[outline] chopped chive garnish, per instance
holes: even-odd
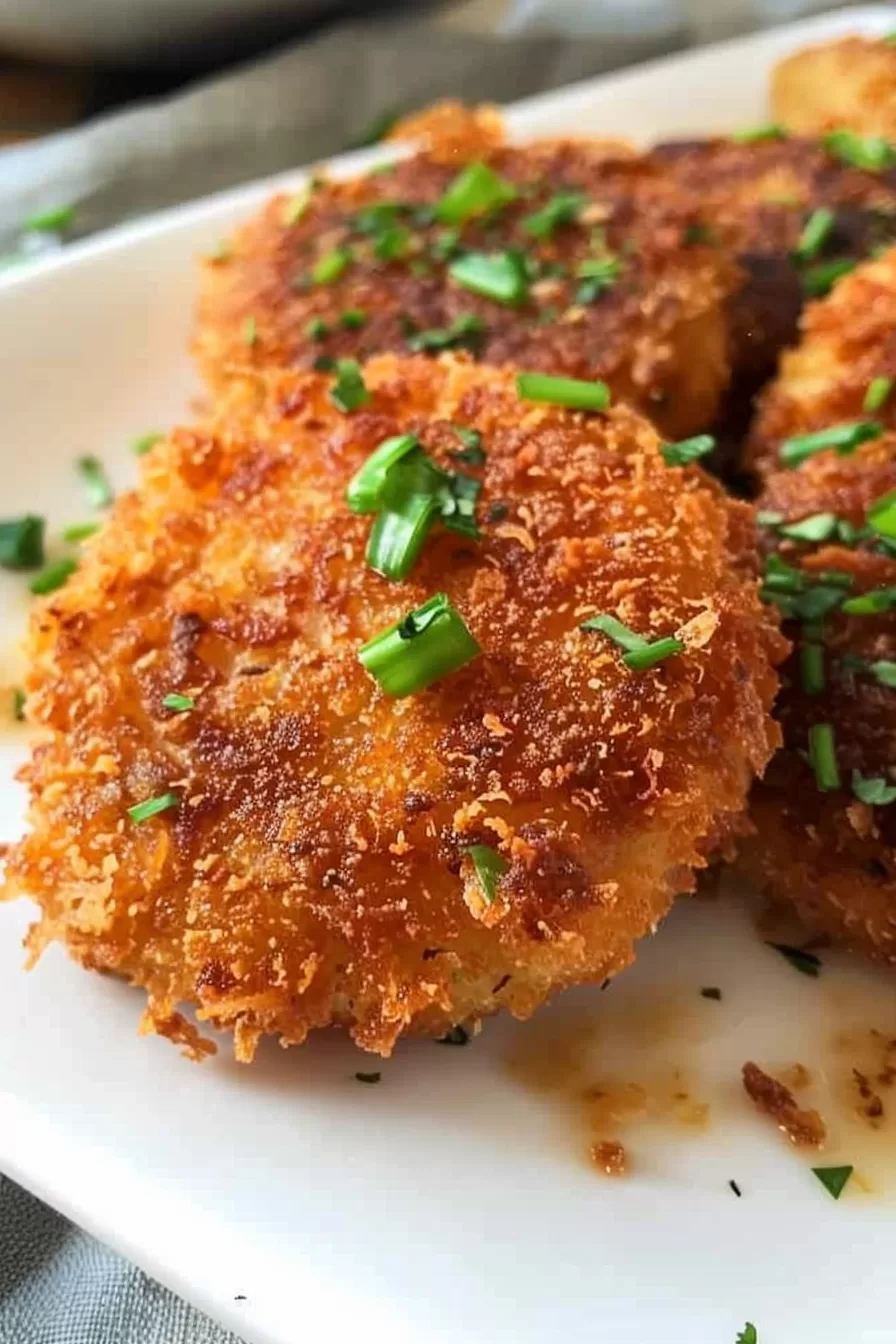
[[[310,319],[305,328],[305,334],[307,338],[314,341],[318,341],[326,338],[329,334],[330,329],[327,323],[319,316]]]
[[[807,574],[782,560],[779,555],[773,554],[767,558],[761,597],[765,600],[776,603],[786,617],[807,622],[816,622],[843,603],[846,592],[852,584],[852,576],[838,571],[821,571],[816,582],[812,582]]]
[[[744,128],[731,132],[729,138],[736,143],[749,144],[778,140],[786,138],[786,130],[780,123],[770,123],[750,128]]]
[[[669,637],[650,642],[610,615],[598,615],[583,622],[580,627],[583,631],[597,630],[606,635],[625,651],[622,660],[632,671],[643,671],[673,655],[682,651],[686,647],[680,639]]]
[[[60,233],[71,227],[74,222],[76,215],[75,206],[65,205],[29,216],[22,224],[22,230],[26,232],[47,232]]]
[[[825,677],[824,648],[820,643],[804,643],[800,650],[800,660],[802,687],[807,694],[819,694],[825,689]]]
[[[353,512],[360,513],[376,512],[383,504],[383,491],[388,470],[403,457],[421,446],[413,433],[391,437],[380,443],[349,483],[346,492],[346,500]]]
[[[496,896],[499,881],[509,869],[509,863],[497,850],[490,846],[478,844],[470,846],[467,852],[472,862],[484,900],[489,905],[493,903]]]
[[[894,383],[893,378],[886,376],[876,376],[870,383],[866,392],[862,409],[868,413],[874,413],[880,410],[888,399],[892,391]]]
[[[519,373],[516,379],[518,395],[525,401],[542,402],[579,410],[604,411],[610,406],[610,391],[606,383],[599,381],[589,381],[546,375],[538,373]]]
[[[720,989],[716,987],[703,987],[700,991],[701,996],[705,998],[717,1001],[721,1001],[722,997],[722,993]]]
[[[482,436],[478,431],[462,425],[452,424],[451,428],[463,445],[463,449],[453,451],[449,454],[453,460],[470,465],[483,465],[486,459],[485,453],[482,447]]]
[[[39,568],[44,562],[44,538],[45,518],[34,515],[26,515],[20,518],[0,522],[0,567],[11,570],[25,570]]]
[[[896,541],[896,491],[892,491],[874,501],[867,511],[868,524],[879,536]]]
[[[387,695],[398,698],[413,694],[461,668],[480,655],[481,649],[445,593],[440,593],[362,646],[358,655],[361,662]]]
[[[454,1046],[464,1046],[468,1044],[470,1039],[468,1031],[462,1026],[458,1025],[451,1028],[447,1034],[441,1038],[439,1038],[437,1043]]]
[[[474,293],[508,305],[516,305],[524,301],[528,292],[527,278],[518,256],[509,252],[491,254],[471,252],[463,255],[449,265],[449,274],[459,284]]]
[[[418,448],[411,452],[401,452],[401,441],[384,455],[393,457],[376,488],[377,471],[371,474],[369,487],[360,491],[353,481],[350,501],[376,496],[378,516],[370,534],[366,555],[367,565],[391,580],[405,579],[415,563],[433,523],[439,519],[446,528],[475,539],[480,535],[475,516],[476,501],[481,487],[476,479],[462,474],[445,472]]]
[[[431,254],[435,260],[443,263],[452,259],[460,249],[460,230],[456,228],[448,228],[441,231],[432,241],[429,248]]]
[[[332,356],[321,354],[312,361],[312,367],[315,372],[331,372],[335,370],[337,361]]]
[[[29,585],[30,592],[35,595],[46,595],[60,588],[77,567],[76,561],[70,558],[63,558],[49,564],[33,577]]]
[[[243,323],[242,332],[244,342],[247,346],[251,347],[255,345],[258,339],[257,322],[254,316],[250,315],[245,318]]]
[[[162,703],[164,708],[177,712],[185,712],[195,708],[195,698],[178,693],[169,693],[163,698]]]
[[[582,282],[576,292],[575,299],[578,304],[590,304],[611,287],[623,272],[623,265],[618,258],[609,256],[585,260],[578,267],[576,273]]]
[[[370,1072],[358,1071],[355,1074],[355,1079],[361,1083],[370,1085],[377,1084],[381,1081],[382,1073],[379,1071]]]
[[[376,235],[373,245],[374,256],[379,260],[387,261],[400,259],[406,255],[409,249],[412,235],[408,229],[402,225],[394,224],[384,229]]]
[[[370,394],[365,384],[360,366],[355,359],[338,359],[335,365],[336,381],[330,390],[330,399],[337,408],[345,413],[352,413],[370,400]]]
[[[830,538],[836,532],[838,521],[835,514],[825,512],[812,515],[796,523],[780,526],[779,530],[781,535],[794,540],[810,542],[821,542]]]
[[[805,224],[795,247],[795,257],[801,261],[810,261],[815,259],[828,237],[835,223],[835,213],[827,207],[820,207],[812,212]]]
[[[813,953],[807,950],[780,943],[770,942],[766,944],[777,951],[799,972],[812,978],[818,978],[821,965],[820,959]]]
[[[833,448],[841,455],[848,455],[863,443],[878,438],[883,432],[883,427],[878,421],[857,421],[805,434],[788,437],[781,443],[779,451],[780,461],[787,467],[796,467],[815,453]]]
[[[83,480],[86,494],[89,502],[94,508],[101,509],[109,507],[114,499],[114,493],[106,475],[102,464],[96,456],[85,456],[78,459],[77,468]]]
[[[869,172],[882,172],[896,165],[896,149],[881,136],[861,136],[847,129],[837,129],[823,136],[822,144],[829,153],[846,163]]]
[[[860,771],[853,769],[851,781],[853,794],[863,802],[870,805],[886,806],[896,800],[896,786],[889,784],[884,777],[864,777]]]
[[[471,348],[479,347],[487,326],[481,317],[474,314],[463,314],[453,320],[449,328],[431,329],[413,333],[407,339],[408,348],[415,352],[421,352],[445,349],[464,345]]]
[[[854,1167],[849,1165],[834,1167],[816,1167],[811,1169],[813,1173],[829,1193],[837,1201],[854,1171]]]
[[[329,284],[335,282],[343,273],[350,264],[353,258],[351,250],[346,247],[339,247],[319,258],[311,270],[311,279],[316,284]]]
[[[364,326],[367,320],[367,314],[362,310],[358,308],[344,310],[339,317],[339,325],[345,329],[352,330],[359,329]]]
[[[398,202],[388,201],[380,201],[365,207],[356,213],[351,222],[353,229],[359,233],[369,235],[377,235],[393,225],[401,213],[406,211],[407,207]]]
[[[596,630],[606,635],[621,648],[627,651],[641,650],[648,646],[648,641],[626,626],[616,618],[607,614],[600,614],[586,620],[580,625],[580,629],[584,631]]]
[[[159,442],[165,437],[161,432],[149,432],[133,440],[132,452],[137,456],[141,456],[145,455]]]
[[[177,806],[179,802],[179,796],[173,792],[169,791],[159,796],[146,800],[127,809],[128,815],[135,823],[139,824],[162,812]]]
[[[842,610],[846,613],[852,615],[873,615],[889,611],[896,608],[896,587],[881,587],[848,599],[842,603]]]
[[[428,534],[440,511],[439,499],[435,493],[421,493],[410,491],[402,498],[395,489],[387,507],[377,517],[370,533],[366,554],[366,562],[372,569],[393,581],[404,579],[412,569],[426,540]]]
[[[682,652],[685,647],[683,641],[672,637],[666,637],[655,641],[640,649],[633,650],[623,655],[622,661],[633,671],[644,671],[673,655]]]
[[[810,297],[822,297],[828,294],[833,287],[841,278],[855,269],[857,262],[851,259],[844,258],[818,264],[805,270],[802,277],[803,290]]]
[[[13,689],[13,717],[18,722],[23,722],[25,718],[24,709],[26,698],[25,693],[19,688]]]
[[[896,662],[888,660],[877,660],[868,665],[868,670],[879,684],[891,688],[896,688]]]
[[[572,192],[560,192],[553,196],[542,209],[524,218],[522,222],[523,229],[533,238],[544,240],[551,237],[556,228],[574,223],[587,202],[582,193]]]
[[[827,722],[812,725],[809,730],[808,741],[810,762],[815,773],[817,787],[821,791],[831,791],[840,788],[840,777],[837,759],[833,725]]]
[[[62,539],[67,543],[79,543],[87,539],[96,534],[101,524],[94,522],[73,524],[65,528],[62,533]]]
[[[738,1335],[734,1344],[758,1344],[758,1336],[755,1325],[746,1321],[744,1328]],[[740,1194],[739,1189],[735,1189],[735,1193]],[[735,1183],[729,1182],[734,1189]]]
[[[442,222],[448,224],[459,224],[505,205],[516,197],[516,189],[481,161],[466,166],[450,185],[435,207],[435,215]]]
[[[281,216],[284,226],[291,227],[298,223],[304,216],[310,203],[313,192],[313,185],[309,183],[286,203]]]
[[[697,460],[713,451],[716,445],[716,439],[710,434],[701,434],[678,442],[663,445],[661,450],[663,458],[667,466],[674,467],[684,466]]]

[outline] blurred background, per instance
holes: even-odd
[[[84,234],[139,213],[281,169],[372,139],[393,116],[446,94],[505,101],[681,48],[835,7],[830,0],[452,0],[173,0],[0,0],[0,221],[6,257],[16,253],[15,232],[23,220],[64,205],[78,207],[68,220],[69,236]]]

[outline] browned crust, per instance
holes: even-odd
[[[800,270],[793,257],[794,249],[809,215],[822,205],[835,211],[835,225],[819,255],[819,260],[863,259],[877,246],[896,236],[896,185],[891,175],[874,175],[846,165],[815,142],[793,137],[748,144],[720,138],[660,145],[647,158],[667,168],[683,194],[700,202],[706,223],[720,244],[734,255],[746,274],[746,283],[734,293],[729,305],[732,365],[735,373],[748,377],[767,376],[781,348],[793,341],[802,301]]]
[[[896,141],[896,49],[892,42],[852,35],[838,40],[801,49],[776,65],[771,76],[770,94],[774,118],[799,135],[819,135],[831,129],[843,127],[863,135],[877,135]]]
[[[782,671],[782,689],[777,711],[786,744],[754,791],[750,814],[757,830],[743,845],[741,864],[773,897],[794,909],[806,928],[879,960],[896,962],[896,806],[867,806],[851,792],[851,771],[888,778],[896,735],[896,691],[850,669],[850,659],[896,660],[896,620],[892,612],[871,616],[831,615],[825,621],[826,688],[822,694],[805,695],[801,683],[798,626],[787,629],[797,646]],[[759,507],[781,514],[786,522],[797,522],[817,512],[832,512],[856,526],[863,525],[869,504],[896,487],[896,436],[890,435],[842,459],[828,452],[808,460],[799,470],[777,472],[768,479]],[[878,553],[871,542],[854,549],[833,545],[818,546],[786,541],[777,545],[783,558],[813,574],[836,569],[852,576],[854,593],[896,583],[896,557]],[[804,757],[810,724],[829,721],[834,727],[842,789],[820,793]]]
[[[779,444],[789,436],[860,418],[874,418],[891,429],[896,429],[896,392],[872,415],[863,411],[864,398],[874,377],[890,377],[896,385],[896,247],[875,260],[868,262],[840,281],[827,298],[807,306],[801,322],[800,344],[784,354],[777,379],[763,392],[747,447],[747,460],[752,469],[763,475],[777,466]]]
[[[744,1088],[750,1098],[762,1113],[769,1116],[794,1146],[822,1149],[826,1141],[826,1127],[819,1113],[813,1109],[801,1109],[793,1095],[786,1086],[765,1072],[753,1062],[746,1062],[742,1069],[742,1079]]]
[[[480,155],[487,154],[501,145],[505,138],[503,119],[499,107],[488,104],[469,106],[455,99],[444,99],[399,119],[391,129],[386,139],[393,142],[412,142],[417,150],[426,152],[438,161],[450,164],[467,161]]]
[[[468,152],[422,153],[398,164],[391,173],[320,185],[300,221],[289,225],[287,198],[277,197],[234,235],[228,258],[204,264],[195,349],[206,379],[219,391],[239,368],[310,368],[317,358],[408,351],[408,330],[447,329],[457,317],[474,314],[487,325],[476,355],[485,361],[609,381],[617,397],[645,410],[672,438],[691,433],[711,422],[729,375],[723,303],[739,278],[726,255],[710,245],[684,242],[689,226],[700,218],[699,201],[679,191],[663,169],[616,147],[586,142],[544,142],[521,147],[497,145],[487,150],[475,135]],[[472,221],[463,227],[461,243],[470,250],[523,249],[532,260],[567,270],[534,281],[529,302],[514,308],[471,293],[449,277],[446,263],[431,252],[444,227],[412,222],[412,255],[399,261],[379,261],[353,223],[359,210],[374,203],[399,201],[423,208],[437,202],[465,162],[478,156],[519,189],[521,197],[487,223]],[[550,240],[532,240],[521,223],[559,191],[579,190],[590,204],[579,224],[558,229]],[[577,264],[596,255],[595,229],[602,229],[606,247],[623,262],[623,274],[598,300],[584,305],[577,302]],[[307,285],[305,280],[317,259],[348,242],[356,259],[333,284]],[[362,309],[368,320],[360,330],[342,330],[338,318],[346,309]],[[326,321],[332,334],[312,341],[306,331],[312,318]],[[246,344],[246,321],[253,323],[254,344]]]
[[[121,497],[66,588],[36,606],[29,637],[28,713],[42,737],[22,775],[31,793],[30,832],[8,857],[9,894],[31,893],[43,910],[29,941],[34,956],[54,937],[87,967],[116,970],[149,991],[148,1023],[195,1049],[174,1016],[179,1004],[198,1004],[198,1018],[233,1030],[239,1058],[250,1058],[261,1033],[300,1043],[312,1027],[342,1022],[364,1048],[387,1053],[403,1029],[432,1033],[502,1007],[524,1017],[557,987],[618,972],[715,847],[741,826],[745,792],[779,740],[769,716],[782,640],[756,597],[750,512],[697,471],[665,468],[653,430],[626,410],[591,418],[518,402],[512,375],[456,359],[400,361],[383,355],[365,370],[372,401],[351,417],[331,408],[325,376],[273,376],[265,414],[254,388],[218,427],[177,430],[144,460],[141,490]],[[449,463],[456,421],[479,429],[487,451],[480,516],[500,500],[510,511],[473,546],[449,532],[433,532],[409,582],[389,585],[362,563],[369,522],[344,507],[344,485],[378,441],[413,428],[436,459]],[[397,703],[386,699],[357,662],[358,645],[440,588],[448,592],[482,646],[485,656],[426,692]],[[606,609],[652,637],[682,629],[687,651],[640,675],[628,671],[606,638],[577,629],[585,615]],[[476,841],[498,846],[512,864],[493,906],[484,906],[463,848]],[[182,798],[177,809],[135,826],[125,808],[172,787]],[[172,715],[160,702],[172,690],[196,696],[194,711]]]

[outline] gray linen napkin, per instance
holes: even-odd
[[[441,96],[505,102],[643,59],[669,49],[669,40],[568,38],[545,34],[508,38],[478,36],[437,26],[430,21],[389,20],[343,23],[248,68],[216,78],[169,100],[100,118],[83,129],[70,130],[0,153],[0,234],[12,234],[25,217],[63,203],[77,205],[76,233],[88,233],[137,215],[340,152],[359,139],[377,116],[417,108]]]

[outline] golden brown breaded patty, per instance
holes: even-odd
[[[843,127],[864,135],[880,136],[896,141],[896,46],[891,42],[856,35],[799,50],[776,65],[772,73],[770,92],[774,118],[798,135],[819,135],[829,130]]]
[[[779,557],[802,573],[810,589],[831,591],[830,572],[851,582],[840,594],[847,601],[870,591],[892,589],[893,605],[879,612],[851,614],[835,609],[824,616],[822,634],[812,621],[788,621],[784,627],[796,645],[784,669],[777,711],[786,743],[754,790],[751,814],[757,832],[743,843],[741,865],[778,902],[791,908],[808,930],[877,959],[896,962],[896,800],[877,805],[874,796],[887,800],[896,780],[896,551],[870,532],[849,549],[833,540],[818,544],[780,539],[776,546]],[[842,459],[823,454],[793,471],[770,476],[759,506],[781,516],[786,526],[827,512],[857,529],[864,528],[868,506],[896,488],[896,436],[887,436]],[[805,757],[811,725],[831,724],[840,787],[821,792]],[[805,689],[804,648],[820,645],[824,685],[815,692]],[[880,793],[867,794],[870,780],[878,780]]]
[[[734,254],[747,279],[730,300],[731,356],[734,373],[756,378],[769,373],[780,350],[794,339],[807,277],[814,266],[840,260],[863,260],[875,247],[896,237],[896,183],[891,173],[874,173],[854,168],[816,142],[794,138],[778,138],[749,143],[722,138],[659,145],[650,155],[651,161],[666,166],[682,190],[701,202],[706,223],[716,240]],[[834,223],[812,263],[800,265],[793,254],[811,213],[822,207],[834,212]]]
[[[244,414],[211,428],[177,430],[144,459],[140,490],[121,498],[68,585],[36,608],[31,625],[28,713],[44,735],[23,775],[31,792],[30,831],[8,858],[9,893],[30,893],[43,911],[28,940],[33,955],[57,938],[86,966],[119,972],[149,991],[147,1025],[201,1050],[178,1006],[197,1004],[199,1019],[234,1031],[238,1057],[249,1060],[263,1032],[300,1043],[312,1027],[344,1023],[361,1046],[387,1054],[403,1030],[434,1034],[502,1008],[526,1017],[556,988],[617,973],[706,861],[740,829],[747,789],[780,739],[769,713],[783,641],[757,594],[752,514],[696,469],[666,468],[651,427],[623,407],[601,417],[520,402],[512,374],[451,357],[436,362],[379,356],[364,371],[371,400],[351,416],[331,406],[327,376],[273,375],[265,414],[249,389]],[[349,512],[345,484],[385,437],[412,430],[435,460],[454,470],[458,423],[481,434],[485,465],[465,468],[481,480],[479,542],[433,529],[408,581],[391,584],[364,564],[370,518]],[[388,699],[358,661],[358,647],[441,589],[449,595],[482,648],[482,657],[421,693]],[[628,670],[614,642],[579,625],[594,613],[612,613],[648,639],[680,634],[686,649],[641,673]],[[466,852],[476,842],[497,848],[511,866],[487,905]],[[172,790],[178,805],[136,825],[127,808]],[[186,713],[163,708],[171,692],[196,700]]]
[[[737,282],[737,271],[719,250],[689,238],[699,214],[697,200],[683,197],[662,169],[598,142],[550,142],[485,150],[481,137],[471,139],[468,159],[485,163],[519,194],[506,205],[456,226],[432,220],[432,211],[465,165],[457,145],[446,157],[443,126],[433,148],[397,164],[390,173],[319,183],[298,219],[289,198],[278,196],[235,234],[224,257],[204,263],[195,350],[206,378],[218,392],[240,368],[312,368],[320,359],[434,348],[440,339],[468,349],[484,361],[608,381],[617,398],[641,408],[673,438],[689,434],[711,422],[729,375],[724,299]],[[507,257],[508,249],[530,272],[523,301],[510,304],[469,291],[448,270],[466,252]],[[559,197],[579,196],[581,208],[542,237],[533,237],[526,223]],[[324,281],[317,270],[342,250],[345,265],[334,279]],[[608,265],[605,281],[576,274],[581,267]]]
[[[892,378],[896,389],[896,247],[845,276],[826,298],[808,306],[801,319],[801,340],[782,356],[778,376],[762,393],[747,445],[746,464],[761,475],[776,469],[780,445],[785,438],[842,423],[871,419],[896,429],[896,391],[887,394],[880,405],[866,411],[865,402],[874,379]]]

